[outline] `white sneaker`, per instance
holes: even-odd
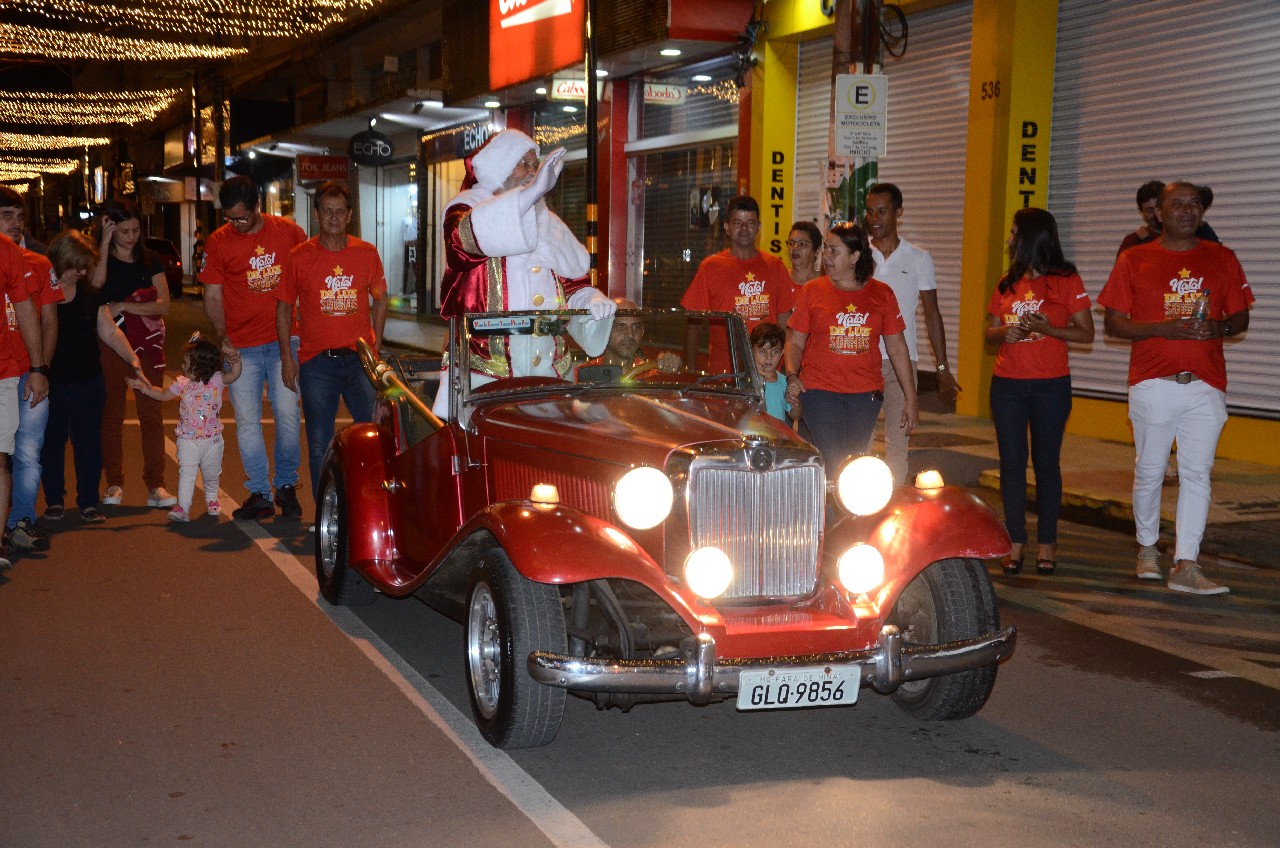
[[[102,505],[118,505],[122,503],[123,497],[123,489],[119,486],[111,486],[106,491],[101,501]]]
[[[1204,576],[1197,562],[1179,559],[1170,573],[1167,585],[1170,590],[1199,595],[1212,595],[1229,593],[1229,588],[1215,583]]]
[[[169,492],[163,487],[159,487],[151,490],[147,502],[147,506],[157,508],[171,507],[177,504],[177,498]]]
[[[178,522],[182,523],[189,522],[189,516],[187,511],[180,506],[174,506],[167,514],[168,520],[172,522]]]
[[[1164,576],[1158,563],[1159,551],[1155,545],[1144,545],[1139,550],[1136,561],[1136,577],[1141,580],[1163,580]]]

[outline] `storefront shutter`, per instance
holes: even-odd
[[[1109,275],[1120,240],[1141,223],[1133,199],[1138,186],[1149,180],[1187,180],[1212,187],[1216,200],[1206,217],[1226,245],[1236,251],[1258,301],[1246,337],[1227,344],[1230,406],[1269,419],[1280,415],[1280,239],[1276,239],[1275,186],[1280,183],[1280,69],[1275,62],[1275,47],[1280,34],[1280,4],[1203,2],[1192,0],[1061,0],[1059,13],[1048,205],[1057,218],[1066,253],[1079,266],[1089,292],[1095,299]],[[1073,386],[1078,394],[1122,398],[1125,394],[1129,344],[1105,339],[1098,312],[1098,336],[1090,351],[1072,351]]]
[[[886,154],[878,165],[880,181],[896,183],[904,193],[904,218],[900,231],[903,236],[932,254],[939,286],[939,303],[946,330],[949,361],[956,367],[959,334],[960,262],[962,240],[972,3],[965,2],[910,15],[908,51],[901,60],[886,57],[885,73],[889,80],[889,104]],[[828,38],[801,44],[796,166],[795,219],[816,220],[819,208],[819,192],[825,167],[831,75],[832,40]],[[917,321],[921,369],[932,369],[935,363],[921,314]]]

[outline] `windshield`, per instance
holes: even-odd
[[[620,311],[613,317],[597,320],[581,310],[468,314],[460,328],[459,348],[470,351],[459,368],[469,376],[470,393],[574,391],[596,388],[636,391],[641,390],[729,392],[760,394],[745,329],[736,314],[642,309]]]

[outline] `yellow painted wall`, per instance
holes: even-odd
[[[798,43],[771,40],[761,47],[761,63],[753,70],[752,138],[750,192],[760,204],[762,225],[759,243],[760,250],[780,256],[785,253],[784,245],[791,223],[793,203],[798,61]]]

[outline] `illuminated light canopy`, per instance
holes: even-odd
[[[197,32],[234,36],[292,37],[299,34],[317,32],[357,14],[371,10],[382,4],[382,0],[261,0],[246,2],[231,0],[133,0],[127,4],[99,2],[95,0],[0,0],[0,5],[12,11],[40,15],[46,18],[99,27],[126,27],[178,34]]]
[[[81,126],[115,124],[132,125],[150,120],[170,106],[181,93],[180,88],[113,92],[48,93],[9,91],[0,90],[0,113],[6,122],[17,124],[40,124],[64,126]]]
[[[246,55],[248,48],[220,47],[114,36],[96,33],[59,31],[0,22],[0,54],[37,57],[47,59],[119,61],[123,57],[136,61],[153,61],[227,58]]]
[[[0,150],[11,151],[45,151],[62,148],[109,145],[112,139],[106,137],[87,137],[0,132]]]
[[[80,165],[80,161],[75,159],[36,158],[20,157],[6,157],[0,160],[0,181],[31,181],[44,174],[68,174],[76,170]]]

